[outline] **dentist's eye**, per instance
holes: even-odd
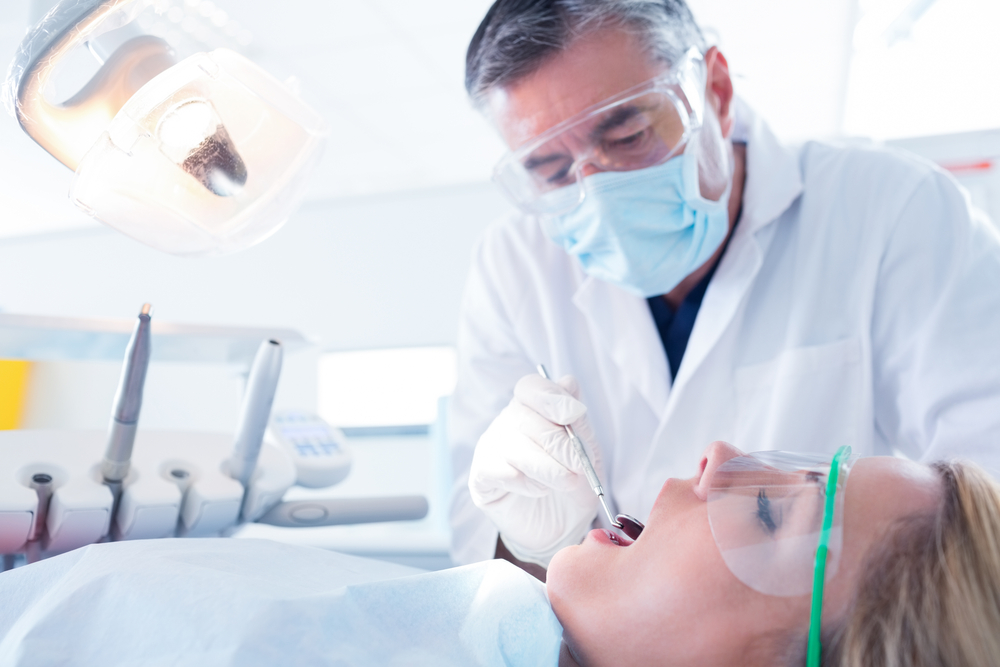
[[[608,144],[610,148],[625,148],[630,147],[640,142],[644,138],[646,130],[642,130],[631,135],[609,141]]]
[[[760,488],[757,497],[757,504],[756,517],[759,522],[768,533],[772,535],[778,531],[778,523],[775,519],[771,501],[768,497],[765,488]]]

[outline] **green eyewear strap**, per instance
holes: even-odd
[[[821,653],[821,623],[826,565],[829,541],[834,517],[835,498],[842,462],[850,457],[851,451],[850,446],[842,446],[837,451],[832,460],[827,486],[822,526],[815,559],[807,654],[807,667],[820,667]]]

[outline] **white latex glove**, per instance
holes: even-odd
[[[601,461],[590,426],[585,417],[586,407],[578,400],[579,392],[576,381],[571,375],[554,382],[535,374],[521,378],[515,387],[514,398],[493,422],[477,443],[470,469],[469,484],[472,500],[497,526],[504,543],[516,558],[546,567],[554,554],[563,547],[577,544],[585,537],[596,515],[599,501],[588,483],[583,466],[563,426],[569,423],[583,443],[598,474],[602,476]]]

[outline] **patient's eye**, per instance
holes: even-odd
[[[776,517],[772,508],[772,504],[764,488],[760,488],[757,495],[757,503],[756,518],[768,533],[772,535],[777,532],[780,520],[780,515]]]

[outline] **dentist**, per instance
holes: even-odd
[[[459,378],[451,409],[453,558],[458,564],[505,556],[541,576],[555,551],[580,542],[592,525],[608,527],[561,425],[571,424],[588,448],[613,509],[646,520],[663,480],[692,470],[707,442],[726,440],[745,450],[835,451],[845,444],[861,455],[901,453],[918,461],[963,456],[1000,471],[1000,244],[996,231],[946,172],[912,156],[879,148],[846,148],[813,142],[796,149],[782,146],[761,119],[735,96],[726,58],[706,43],[684,0],[496,0],[468,48],[466,82],[469,94],[511,149],[495,170],[495,181],[523,213],[490,226],[475,250],[459,331]],[[535,364],[545,363],[558,383],[535,375]]]

